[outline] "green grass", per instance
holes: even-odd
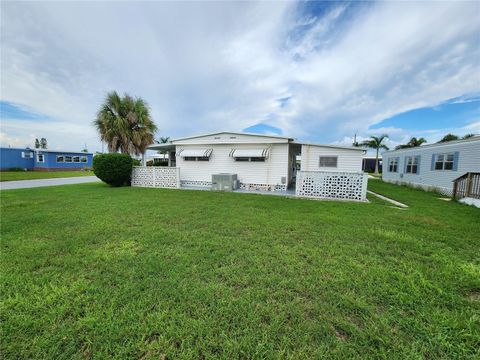
[[[437,199],[437,195],[369,180],[371,189],[408,204],[410,209],[399,209],[373,197],[370,204],[292,199],[274,196],[137,188],[111,188],[99,183],[7,191],[2,191],[1,314],[1,345],[4,358],[52,359],[267,358],[380,358],[401,359],[478,358],[480,354],[480,272],[479,209]]]
[[[0,171],[0,181],[30,180],[37,179],[63,178],[66,177],[92,176],[94,175],[93,171],[54,171],[50,172],[44,171]]]

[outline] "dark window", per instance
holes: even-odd
[[[436,155],[435,162],[435,170],[453,170],[454,159],[454,155],[455,154],[452,153],[448,154],[440,154]]]
[[[235,161],[243,162],[247,162],[250,161],[250,158],[248,157],[235,157]]]
[[[393,159],[389,159],[389,164],[388,171],[391,172],[397,172],[398,170],[398,159],[394,158]]]
[[[72,160],[72,156],[65,156],[65,162],[70,162],[71,164]]]
[[[321,156],[319,162],[319,166],[322,167],[328,167],[335,168],[337,167],[337,163],[338,157],[336,156]]]
[[[250,161],[255,162],[263,162],[265,161],[265,157],[252,157],[251,156]]]
[[[418,168],[418,158],[414,156],[409,156],[411,157],[406,157],[406,173],[417,174]]]
[[[80,162],[80,157],[78,156],[74,156],[73,158],[73,162],[76,163]]]
[[[56,157],[56,161],[57,163],[61,163],[65,162],[65,157],[62,155],[57,155]]]
[[[80,161],[83,163],[87,163],[88,161],[87,156],[81,156]]]
[[[200,157],[188,156],[183,158],[186,161],[209,161],[209,157]]]

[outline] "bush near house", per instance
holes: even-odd
[[[133,164],[133,160],[129,154],[110,153],[108,154],[104,154],[96,155],[93,160],[93,170],[96,176],[106,183],[112,186],[120,186],[128,184],[131,179],[131,173]]]

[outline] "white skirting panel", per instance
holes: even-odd
[[[180,188],[180,169],[175,167],[141,166],[134,166],[132,172],[132,178],[131,185],[137,187],[147,187],[170,188]]]
[[[340,199],[347,200],[366,201],[366,196],[368,176],[366,173],[350,172],[320,171],[298,171],[296,179],[296,196],[324,199]]]

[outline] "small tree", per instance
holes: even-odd
[[[464,139],[468,139],[473,137],[477,135],[473,133],[470,133],[465,135],[461,138]]]
[[[371,136],[370,139],[366,140],[360,144],[363,146],[371,148],[376,149],[375,174],[378,175],[379,173],[378,164],[379,150],[382,149],[388,150],[389,148],[382,142],[389,137],[386,133],[382,135],[377,137],[378,136]]]
[[[40,142],[38,138],[36,138],[35,141],[35,146],[34,144],[35,149],[39,149],[41,147]]]

